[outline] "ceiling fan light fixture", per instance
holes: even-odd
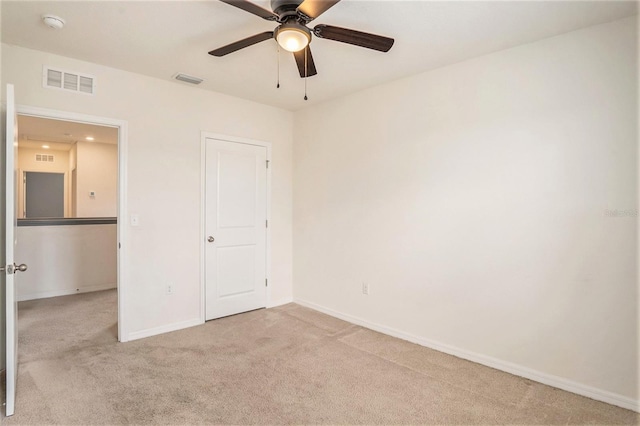
[[[297,24],[291,24],[287,23],[280,26],[277,30],[275,38],[282,48],[290,52],[297,52],[304,49],[309,43],[311,39],[310,31],[304,26]]]

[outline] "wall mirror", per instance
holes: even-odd
[[[22,219],[59,218],[117,217],[118,169],[118,128],[22,115],[18,115],[19,134],[17,163],[18,169],[17,218]]]

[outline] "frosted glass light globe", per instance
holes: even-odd
[[[290,52],[295,52],[299,51],[303,49],[307,46],[309,42],[309,38],[307,34],[302,31],[292,28],[287,28],[278,32],[276,39],[281,47],[286,50]]]

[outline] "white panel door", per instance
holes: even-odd
[[[231,142],[207,138],[205,148],[206,161],[205,182],[205,254],[206,320],[213,319],[261,308],[266,306],[266,238],[267,156],[266,147],[241,143]]]
[[[5,274],[6,322],[6,416],[14,415],[17,378],[17,300],[15,288],[15,273],[26,270],[26,265],[17,266],[14,262],[14,256],[16,240],[16,227],[17,223],[15,211],[16,201],[16,194],[15,185],[17,173],[17,150],[18,138],[17,119],[15,107],[14,86],[7,85],[7,96],[5,128],[5,164],[6,168],[5,185],[5,198],[6,202],[5,209],[5,257],[1,272]]]

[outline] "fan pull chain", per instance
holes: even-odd
[[[305,77],[304,81],[305,89],[305,94],[304,99],[305,101],[308,100],[307,93],[307,88],[308,70],[308,66],[307,57],[308,47],[306,47],[305,50]]]
[[[277,84],[276,88],[280,88],[280,46],[277,42]]]

